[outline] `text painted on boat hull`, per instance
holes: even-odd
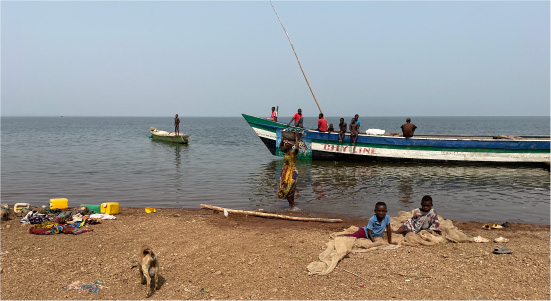
[[[372,154],[370,155],[376,154],[376,149],[372,148],[364,147],[359,147],[343,145],[333,145],[325,144],[323,148],[325,151],[336,152],[344,153],[359,154]]]

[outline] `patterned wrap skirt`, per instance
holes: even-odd
[[[280,180],[278,195],[279,198],[286,199],[289,197],[294,195],[298,178],[298,170],[293,166],[286,165],[283,169]]]

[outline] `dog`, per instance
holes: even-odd
[[[138,263],[140,272],[141,280],[141,284],[147,284],[146,291],[146,298],[150,297],[154,291],[158,289],[158,273],[159,263],[158,259],[150,247],[144,246],[141,250],[138,257]]]

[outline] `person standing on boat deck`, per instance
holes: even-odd
[[[297,157],[299,150],[299,142],[301,134],[299,133],[295,133],[295,146],[290,141],[282,139],[279,146],[284,154],[284,163],[281,174],[278,192],[278,197],[283,199],[287,199],[289,203],[289,210],[294,210],[294,199],[296,186],[298,178],[298,171],[296,167],[296,163]]]
[[[303,127],[303,121],[302,110],[299,108],[297,112],[293,117],[289,123],[288,122],[288,127],[294,119],[295,122],[295,127]]]
[[[275,107],[272,107],[272,110],[271,117],[270,117],[272,121],[277,122],[277,112]]]
[[[318,126],[317,130],[321,132],[326,132],[327,130],[327,121],[324,117],[323,113],[320,113],[319,115]]]
[[[355,146],[356,141],[358,136],[359,130],[359,125],[355,122],[355,118],[352,118],[350,126],[351,140],[353,146]]]
[[[357,114],[356,113],[354,117],[355,121],[355,122],[358,126],[358,132],[361,125],[361,121],[359,119],[359,115]]]
[[[413,123],[412,125],[411,120],[410,118],[406,118],[406,123],[401,126],[401,127],[403,133],[403,137],[408,138],[412,137],[416,128],[417,128]]]
[[[174,123],[175,131],[176,136],[179,136],[180,135],[179,130],[180,118],[179,120],[178,114],[176,114],[174,119]]]
[[[344,139],[346,131],[347,131],[347,125],[344,121],[344,118],[340,118],[339,129],[339,142],[342,142],[343,138]]]
[[[327,131],[328,132],[330,133],[335,131],[334,128],[333,124],[331,123],[330,123],[328,128]]]

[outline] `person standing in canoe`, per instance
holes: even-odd
[[[179,120],[178,114],[176,114],[174,119],[174,123],[175,131],[176,136],[179,136],[180,135],[179,130],[180,118]]]
[[[294,144],[287,140],[282,139],[279,146],[284,154],[284,162],[280,179],[279,187],[278,192],[278,197],[282,199],[287,199],[289,203],[289,210],[295,209],[294,203],[295,191],[298,178],[298,171],[296,167],[296,163],[297,157],[299,150],[300,133],[295,133],[295,139]]]

